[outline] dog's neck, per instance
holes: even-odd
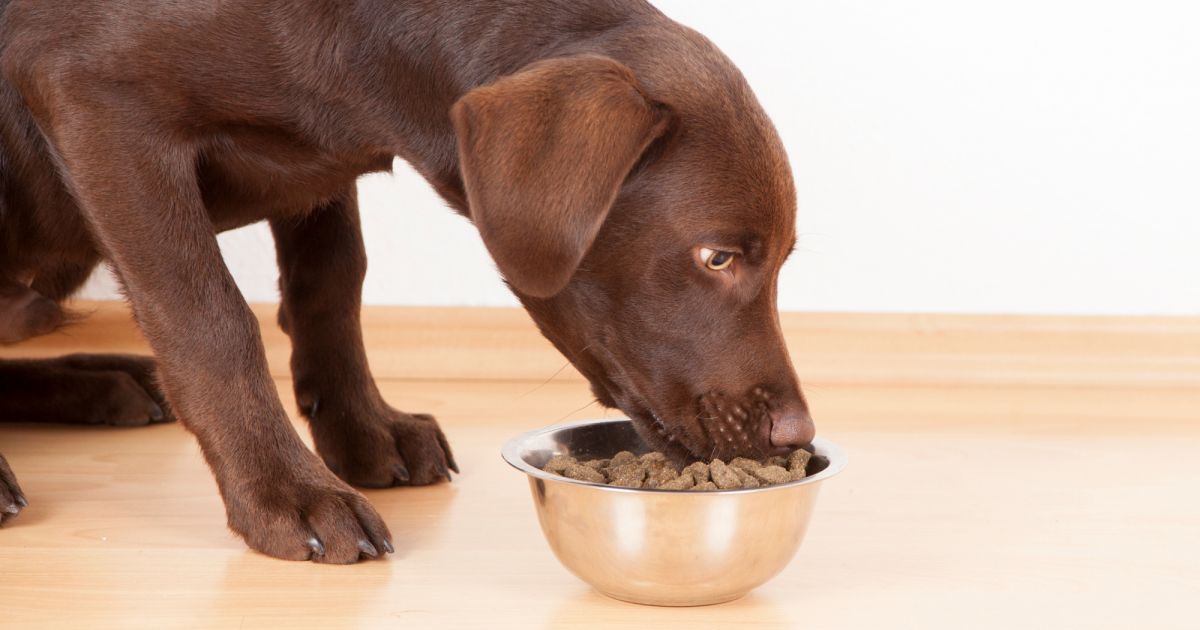
[[[401,157],[413,165],[457,211],[465,213],[466,203],[460,176],[456,144],[448,110],[464,93],[543,58],[586,52],[605,53],[604,45],[614,32],[639,28],[639,16],[662,16],[643,0],[604,1],[581,11],[577,3],[535,2],[520,6],[486,0],[465,0],[451,3],[358,1],[334,12],[320,0],[293,3],[276,17],[283,23],[278,44],[287,46],[300,65],[295,67],[295,77],[318,77],[317,85],[305,86],[322,105],[312,110],[323,118],[307,126],[325,134],[314,141],[344,151]],[[330,42],[342,42],[344,47],[332,47]]]

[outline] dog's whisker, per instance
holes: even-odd
[[[577,355],[581,355],[594,345],[594,342],[586,345],[575,353],[576,356],[571,357],[547,379],[528,391],[518,397],[525,397],[537,391],[552,381],[567,368],[577,361]]]
[[[576,413],[583,410],[590,406],[599,402],[599,401],[594,399],[580,407],[574,410],[567,413],[556,420],[551,424],[555,424],[565,420]]]
[[[571,365],[571,361],[568,360],[547,379],[531,389],[517,397],[522,398],[531,394],[537,391],[552,381],[568,367]]]

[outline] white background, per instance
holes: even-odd
[[[789,152],[799,187],[799,246],[781,277],[780,307],[793,310],[1150,314],[1200,314],[1200,2],[1046,0],[869,2],[664,0],[657,3],[667,14],[709,36],[740,66],[773,118]],[[373,304],[514,305],[471,226],[445,208],[419,177],[399,162],[395,176],[371,176],[361,182],[361,199],[371,266],[364,299]],[[250,301],[276,301],[273,249],[266,228],[258,226],[221,237],[230,266]],[[88,297],[114,297],[110,281],[100,278],[87,288]]]

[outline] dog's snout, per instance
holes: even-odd
[[[815,436],[815,425],[808,411],[803,404],[789,404],[772,411],[770,415],[771,423],[770,442],[777,447],[797,447],[809,444]]]

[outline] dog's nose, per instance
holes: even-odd
[[[771,412],[772,421],[770,439],[773,445],[779,447],[796,447],[809,444],[815,436],[815,428],[814,423],[807,409],[802,404],[790,404]]]

